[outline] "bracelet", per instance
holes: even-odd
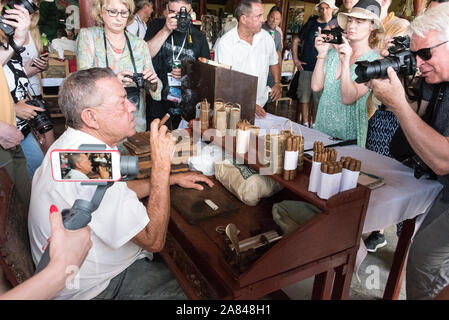
[[[9,46],[18,54],[23,53],[21,52],[25,51],[25,47],[23,46],[18,46],[14,41],[12,37],[10,37],[8,42]]]
[[[319,55],[315,58],[320,59],[326,59],[326,56],[319,56]]]

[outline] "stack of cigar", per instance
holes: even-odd
[[[298,157],[298,164],[297,171],[301,172],[303,170],[304,156],[304,136],[297,136],[299,137],[299,141],[298,152],[299,152]]]
[[[342,167],[351,171],[360,172],[361,168],[361,160],[359,160],[349,157],[341,157],[340,159],[340,163],[342,163]]]
[[[217,111],[222,110],[224,110],[225,102],[217,99],[214,103],[214,106],[213,111],[214,109],[213,116],[213,128],[217,128]]]
[[[337,157],[337,152],[335,149],[331,148],[324,148],[322,144],[322,142],[318,142],[315,146],[316,141],[314,144],[314,150],[313,161],[318,162],[324,163],[325,162],[332,161],[330,162],[336,161]]]
[[[210,103],[207,102],[207,99],[204,99],[204,101],[200,102],[200,115],[201,129],[208,129],[209,127],[209,119],[210,107]]]
[[[330,174],[334,174],[341,173],[343,168],[343,164],[341,162],[333,161],[329,161],[327,162],[323,162],[321,165],[321,172],[323,173]]]
[[[285,152],[289,152],[287,151],[294,152],[299,152],[301,144],[301,141],[303,146],[303,137],[298,135],[290,135],[288,138],[287,136]],[[297,168],[290,170],[285,170],[284,168],[283,174],[283,178],[286,180],[293,180],[296,178],[297,172]],[[284,160],[285,162],[285,157]]]

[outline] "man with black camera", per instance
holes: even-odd
[[[192,20],[190,15],[192,9],[190,0],[170,0],[167,5],[168,11],[168,16],[153,20],[149,25],[144,39],[147,43],[155,70],[163,84],[162,98],[160,102],[149,98],[150,105],[147,109],[150,114],[146,116],[149,122],[156,118],[162,118],[167,112],[171,115],[167,126],[171,129],[176,129],[181,121],[181,60],[188,60],[192,61],[196,60],[200,57],[210,59],[210,53],[208,43],[204,34],[192,25]]]
[[[397,75],[391,67],[388,68],[388,79],[372,79],[369,85],[373,87],[374,94],[383,103],[389,106],[398,119],[408,141],[418,157],[434,172],[438,175],[439,182],[443,185],[443,189],[431,208],[416,235],[410,249],[407,265],[406,291],[408,299],[430,299],[434,297],[449,284],[449,266],[447,262],[449,257],[449,126],[449,2],[429,10],[412,21],[409,28],[411,32],[410,51],[416,55],[417,66],[428,84],[434,84],[434,90],[427,111],[431,110],[432,114],[430,125],[423,121],[412,108],[407,101],[404,89]]]
[[[1,104],[0,113],[0,167],[4,167],[15,184],[16,190],[25,206],[27,208],[29,204],[30,194],[31,190],[30,181],[27,170],[25,157],[20,146],[23,136],[16,126],[16,118],[14,106],[8,87],[3,70],[2,65],[6,64],[11,57],[15,52],[13,48],[20,48],[24,44],[30,25],[30,16],[28,11],[22,6],[17,5],[7,11],[2,19],[5,24],[15,29],[14,35],[9,38],[2,38],[0,49],[0,100]]]

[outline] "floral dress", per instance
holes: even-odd
[[[367,137],[368,119],[366,101],[369,95],[370,91],[351,105],[346,105],[342,103],[340,87],[340,79],[336,79],[336,74],[339,61],[338,52],[334,49],[330,49],[327,55],[324,68],[325,72],[324,88],[319,102],[316,119],[316,129],[333,137],[345,140],[357,139],[357,144],[364,148]],[[361,61],[365,60],[372,61],[380,57],[374,50],[370,50],[359,58],[357,61]],[[350,68],[352,82],[357,78],[355,72],[356,64],[353,64]]]
[[[82,28],[77,38],[76,54],[77,58],[77,66],[78,70],[96,67],[105,67],[109,66],[116,74],[122,71],[126,71],[135,72],[133,66],[129,50],[126,44],[123,52],[119,59],[116,59],[110,47],[105,50],[104,39],[104,29],[99,27]],[[138,73],[140,73],[145,69],[149,68],[154,71],[151,56],[148,47],[144,41],[131,33],[126,32],[129,39],[136,67]],[[141,132],[146,131],[146,113],[145,92],[141,89],[139,105],[136,108],[134,115],[136,123],[136,131]],[[162,87],[162,83],[158,78],[158,87],[155,92],[149,91],[154,100],[160,100]],[[106,50],[107,52],[107,58],[108,64],[106,61]]]

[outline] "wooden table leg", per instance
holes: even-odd
[[[389,274],[384,293],[383,298],[385,300],[397,300],[399,296],[403,279],[404,277],[407,257],[415,227],[415,222],[416,218],[412,218],[404,221],[393,259],[392,265]]]
[[[334,278],[335,273],[333,269],[332,269],[325,272],[315,275],[314,285],[313,287],[312,296],[312,300],[330,300],[331,296],[332,285]]]

